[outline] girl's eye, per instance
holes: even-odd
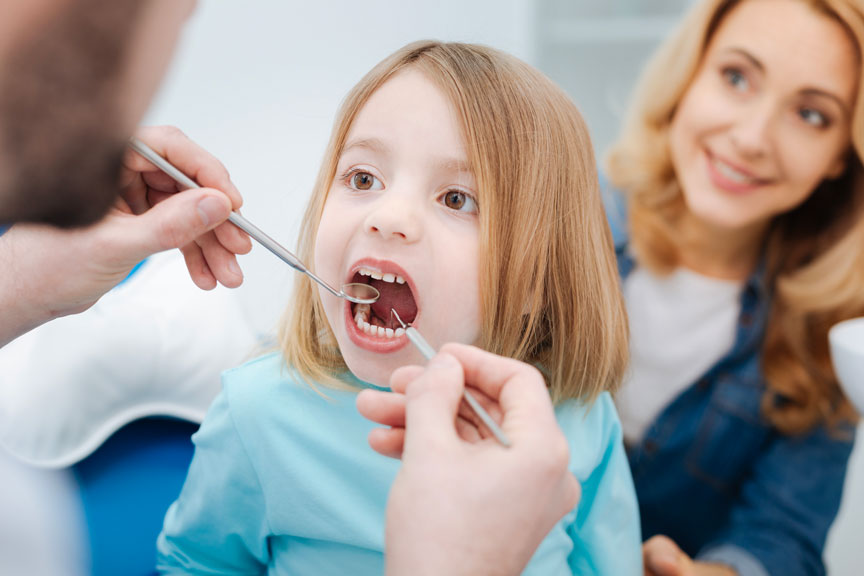
[[[799,110],[799,115],[806,123],[816,127],[826,127],[829,123],[828,118],[821,112],[812,108],[805,107]]]
[[[477,204],[473,197],[469,194],[460,190],[447,190],[440,198],[441,203],[451,210],[473,214],[477,213]]]
[[[739,91],[746,91],[749,87],[749,83],[742,71],[734,67],[725,67],[721,72],[724,79],[731,87]]]
[[[374,176],[367,172],[361,171],[357,171],[349,175],[348,182],[350,187],[360,191],[379,190],[383,188],[382,183]]]

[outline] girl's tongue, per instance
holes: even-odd
[[[407,324],[413,322],[417,314],[417,306],[409,285],[387,282],[380,280],[370,279],[369,284],[376,288],[380,294],[379,299],[371,305],[371,311],[381,322],[384,327],[395,328],[401,327],[391,313],[391,309],[395,309],[400,318]]]

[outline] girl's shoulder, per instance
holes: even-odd
[[[285,450],[287,446],[294,446],[296,450],[305,451],[327,441],[327,431],[340,430],[355,423],[361,419],[356,409],[356,392],[337,390],[318,386],[301,378],[297,371],[288,365],[279,351],[256,358],[222,374],[222,390],[205,420],[212,434],[238,435],[251,461],[256,462],[272,457],[272,451]],[[364,430],[358,437],[364,438],[368,432]]]
[[[314,382],[308,382],[301,377],[296,370],[287,364],[281,352],[277,351],[253,359],[239,366],[222,373],[222,392],[231,406],[232,413],[239,411],[261,415],[275,409],[283,413],[293,407],[300,411],[313,404],[332,403],[336,399],[341,399],[345,392],[338,390],[327,389],[316,386]]]
[[[611,396],[608,392],[602,392],[592,404],[588,405],[579,400],[568,400],[556,405],[555,412],[558,423],[568,441],[570,449],[571,469],[578,478],[583,481],[596,469],[606,464],[611,453],[623,448],[621,424]]]
[[[288,368],[280,351],[275,351],[252,359],[236,367],[224,371],[222,375],[223,384],[245,382],[251,383],[258,382],[267,382],[283,378]]]
[[[567,435],[569,429],[583,431],[589,429],[596,431],[612,429],[621,425],[610,392],[601,392],[593,403],[587,405],[583,400],[575,399],[569,399],[559,403],[555,407],[557,421]]]

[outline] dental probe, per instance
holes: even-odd
[[[504,433],[482,406],[467,389],[463,389],[463,397],[471,408],[484,424],[492,433],[501,445],[508,447],[511,445],[509,440]],[[436,355],[436,351],[420,334],[417,330],[410,325],[405,324],[401,319],[395,309],[390,310],[405,331],[407,337],[427,360],[431,360]]]
[[[342,289],[338,291],[313,273],[293,254],[238,213],[232,211],[228,220],[262,245],[294,269],[308,276],[335,296],[342,298],[357,304],[371,304],[378,300],[380,294],[377,289],[370,285],[359,283],[350,283],[342,285]],[[139,139],[132,136],[129,141],[129,146],[139,154],[186,189],[194,189],[201,188],[198,184]]]

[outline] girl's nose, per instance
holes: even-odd
[[[391,191],[379,199],[372,207],[365,220],[365,229],[372,234],[378,234],[386,240],[400,240],[406,242],[415,242],[420,238],[422,231],[422,216],[420,208],[413,199],[406,194]]]

